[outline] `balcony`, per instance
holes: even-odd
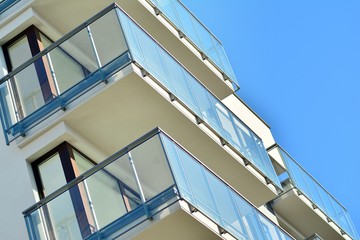
[[[1,118],[7,143],[19,138],[23,141],[32,136],[38,136],[43,131],[59,122],[64,121],[87,138],[92,140],[103,139],[99,145],[110,154],[114,151],[115,143],[105,140],[116,131],[113,126],[133,126],[124,140],[129,139],[137,131],[145,131],[161,124],[169,128],[170,124],[175,123],[172,127],[174,134],[192,136],[190,147],[197,153],[202,147],[198,144],[203,142],[206,148],[214,143],[206,143],[214,138],[221,146],[242,159],[246,168],[251,168],[256,175],[252,175],[254,185],[240,186],[239,182],[243,178],[249,180],[250,172],[234,162],[226,164],[229,155],[211,153],[213,158],[218,157],[218,159],[208,164],[216,169],[220,168],[224,170],[224,174],[229,171],[238,171],[238,179],[227,179],[253,196],[252,202],[260,205],[277,195],[272,191],[261,186],[258,178],[265,177],[266,183],[280,189],[280,184],[266,151],[260,138],[255,134],[203,85],[137,25],[116,5],[111,5],[81,25],[1,79]],[[164,97],[179,110],[169,110],[168,102],[164,103]],[[262,189],[261,193],[254,194],[253,187]],[[120,129],[118,135],[122,135],[129,130]],[[205,150],[208,154],[220,147]],[[193,119],[197,128],[187,120]],[[212,138],[202,137],[205,133]],[[97,109],[98,114],[94,114],[93,109]],[[198,133],[200,129],[204,129],[202,133]]]
[[[309,236],[315,232],[319,234],[324,239],[359,239],[358,235],[354,226],[346,209],[330,194],[286,152],[281,148],[277,146],[269,151],[277,151],[282,158],[286,166],[288,178],[283,181],[282,184],[285,192],[273,202],[273,206],[274,210],[289,222],[300,229],[305,235]]]
[[[233,83],[233,87],[235,90],[239,89],[239,85],[232,69],[221,42],[186,8],[179,0],[147,0],[154,6],[156,14],[164,16],[169,23],[173,25],[178,31],[180,38],[187,38],[198,50],[201,54],[203,60],[207,59],[213,63],[222,73],[225,79],[229,79]]]
[[[200,239],[219,239],[221,235],[238,239],[293,239],[263,215],[232,188],[224,182],[179,145],[170,137],[159,129],[155,129],[114,154],[68,184],[62,187],[37,203],[24,212],[25,219],[30,239],[127,239],[131,236],[136,238],[139,232],[143,238],[163,239],[175,238],[177,236]],[[200,229],[202,224],[211,229],[195,232]],[[160,226],[165,226],[173,231],[166,231]],[[182,226],[187,226],[186,231],[182,231]]]

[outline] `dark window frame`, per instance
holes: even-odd
[[[50,159],[50,158],[58,153],[62,168],[61,170],[65,177],[67,183],[68,183],[81,175],[77,167],[74,152],[78,153],[90,163],[94,165],[98,164],[82,152],[67,142],[65,141],[49,151],[31,163],[35,181],[39,196],[42,199],[46,197],[39,169],[40,165]],[[87,202],[83,201],[87,199],[86,193],[83,183],[72,187],[69,191],[72,202],[81,233],[83,237],[89,236],[93,233],[94,223],[92,220],[91,211]],[[101,171],[115,180],[119,188],[121,197],[127,211],[128,212],[140,205],[141,201],[140,194],[108,171],[104,169]],[[47,227],[49,230],[50,237],[56,239],[51,224],[49,211],[46,205],[43,206]],[[132,196],[127,193],[128,191]]]
[[[27,39],[32,57],[33,57],[45,49],[41,35],[51,42],[55,42],[41,31],[34,25],[32,25],[23,31],[18,34],[10,40],[3,44],[2,48],[8,73],[15,69],[12,65],[9,50],[10,47],[20,40],[25,37]],[[56,98],[58,94],[56,88],[51,72],[50,65],[46,55],[33,62],[45,104]],[[12,90],[14,94],[14,99],[18,115],[21,121],[25,117],[24,110],[21,103],[20,97],[18,93],[15,79],[14,77],[10,79]],[[92,73],[77,60],[61,47],[58,47],[60,51],[81,67],[83,73],[85,78]],[[23,62],[25,62],[29,59],[27,59]]]

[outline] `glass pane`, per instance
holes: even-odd
[[[157,0],[156,3],[156,4],[161,11],[165,14],[167,18],[172,21],[175,25],[180,27],[181,25],[181,23],[179,19],[178,15],[172,3],[174,1],[170,0]]]
[[[162,140],[165,148],[166,154],[171,166],[171,169],[175,178],[177,187],[179,188],[182,197],[190,201],[191,202],[193,202],[193,198],[190,186],[186,175],[183,168],[179,154],[175,145],[170,139],[163,135],[162,136]]]
[[[200,208],[206,214],[212,217],[214,220],[219,221],[219,214],[216,209],[216,205],[212,195],[210,189],[205,173],[202,166],[188,155],[188,154],[180,149],[178,149],[178,152],[183,165],[185,174],[189,180],[190,187],[195,201],[194,205]]]
[[[16,89],[15,94],[18,97],[14,100],[17,102],[19,111],[21,111],[22,117],[27,116],[45,104],[45,102],[41,90],[38,78],[34,64],[31,64],[20,72],[14,76],[14,85]],[[31,58],[32,56],[28,42],[27,38],[25,36],[8,48],[10,59],[13,69],[18,67],[27,60]]]
[[[43,208],[40,208],[33,212],[29,215],[25,217],[25,220],[27,224],[27,226],[31,233],[32,239],[42,240],[49,239],[44,236],[47,236],[45,225],[43,210]]]
[[[105,226],[115,220],[120,216],[124,215],[127,211],[125,206],[120,188],[120,184],[116,178],[106,171],[101,170],[84,180],[84,184],[91,203],[95,213],[95,218],[96,218],[100,228]],[[74,150],[74,155],[80,174],[82,174],[93,167],[93,164],[80,154]]]
[[[56,239],[82,239],[81,233],[75,212],[72,202],[72,198],[70,195],[69,191],[62,194],[48,203],[44,208],[46,211],[45,216],[48,216],[49,220],[51,223],[51,228],[48,230],[54,235]]]
[[[81,80],[85,78],[85,70],[76,59],[71,56],[70,54],[60,47],[57,47],[49,52],[49,62],[52,66],[54,70],[55,80],[57,81],[54,82],[57,88],[58,93],[60,94],[64,92],[73,86]],[[45,48],[49,46],[53,43],[47,38],[41,34],[42,42]]]
[[[72,201],[72,198],[79,198],[79,196],[74,194],[71,198],[69,191],[67,191],[56,198],[50,202],[46,206],[46,210],[45,214],[47,214],[51,220],[52,229],[55,236],[59,239],[63,239],[70,238],[77,239],[73,237],[81,237],[80,231],[78,225],[76,216]],[[45,196],[46,196],[57,190],[61,187],[67,183],[65,177],[60,159],[59,154],[55,154],[45,161],[38,166],[40,174],[41,181],[44,189]]]
[[[139,42],[139,46],[141,50],[142,56],[140,57],[144,58],[140,61],[145,63],[146,65],[142,67],[150,71],[152,75],[156,78],[161,81],[167,77],[167,73],[164,64],[158,45],[144,32],[140,29],[137,25],[133,24],[132,27],[136,37]]]
[[[67,53],[68,58],[69,57],[79,65],[81,66],[84,72],[85,76],[86,76],[95,71],[98,70],[96,59],[93,51],[88,33],[86,29],[82,29],[82,30],[78,32],[73,36],[64,42],[57,48],[64,53]],[[84,78],[75,74],[73,76],[72,74],[73,82],[74,83],[78,82]],[[59,70],[62,70],[61,65]]]
[[[214,97],[198,82],[194,79],[193,79],[189,81],[191,88],[195,94],[194,96],[201,112],[201,113],[200,117],[208,124],[213,128],[221,135],[222,135],[222,130],[215,108],[214,104],[212,101]]]
[[[123,199],[126,207],[129,211],[133,209],[142,203],[139,190],[134,176],[133,171],[128,158],[128,155],[124,155],[118,159],[114,162],[104,168],[104,172],[105,171],[118,181],[123,195]]]
[[[91,32],[95,43],[95,46],[99,55],[100,61],[102,66],[103,66],[122,54],[127,50],[127,46],[115,11],[111,11],[90,25]]]
[[[156,136],[147,141],[136,148],[130,151],[137,173],[139,177],[141,186],[143,190],[146,201],[162,192],[172,186],[174,183],[169,167],[168,163],[165,156],[160,140],[158,136]]]
[[[182,29],[187,36],[188,37],[197,45],[201,48],[201,43],[193,23],[194,21],[193,17],[191,15],[187,9],[181,4],[177,1],[173,1],[173,3],[176,9],[183,27],[183,29]]]
[[[233,194],[233,198],[237,206],[238,213],[241,217],[243,221],[247,231],[249,238],[254,240],[261,239],[266,239],[264,235],[263,234],[258,218],[256,210],[254,209],[246,202],[234,193]]]
[[[121,25],[123,29],[128,45],[129,43],[129,48],[133,59],[137,61],[141,66],[146,66],[145,60],[144,60],[138,40],[133,27],[134,24],[131,21],[123,12],[118,9],[116,9],[121,22]]]
[[[38,166],[40,174],[41,181],[44,189],[45,197],[58,189],[67,183],[66,180],[63,170],[59,154],[56,154],[51,157],[42,163]]]
[[[3,83],[0,87],[1,107],[1,112],[3,120],[4,118],[6,128],[10,128],[11,126],[17,122],[16,112],[15,105],[14,107],[15,102],[14,98],[11,94],[11,90],[10,81]]]
[[[237,214],[236,207],[232,199],[231,191],[224,183],[209,172],[206,172],[207,178],[208,179],[212,194],[215,200],[217,208],[221,216],[221,225],[226,229],[233,235],[240,239],[248,239],[245,229],[241,220],[240,215]]]
[[[221,104],[217,104],[215,105],[218,116],[224,131],[224,139],[226,139],[229,143],[238,148],[240,148],[241,147],[240,142],[235,129],[234,125],[232,121],[232,117],[227,109]]]
[[[191,88],[189,83],[189,79],[188,75],[182,67],[167,53],[163,52],[162,54],[166,68],[169,74],[165,81],[171,81],[170,89],[167,85],[166,87],[171,91],[193,111],[198,114],[200,114],[200,111],[198,107]]]

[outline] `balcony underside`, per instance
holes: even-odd
[[[184,44],[185,39],[180,39],[175,29],[169,30],[169,28],[159,21],[153,13],[152,9],[149,10],[144,7],[145,1],[131,0],[133,1],[116,1],[124,10],[148,32],[191,72],[199,79],[217,96],[222,99],[234,92],[229,81],[225,82],[220,72],[207,62],[207,66],[203,61],[200,53],[191,46],[191,49]],[[93,1],[90,5],[87,0],[77,0],[76,2],[67,0],[60,1],[38,0],[34,0],[32,6],[35,11],[42,19],[39,23],[35,23],[43,32],[56,39],[68,32],[80,24],[96,14],[99,10],[105,8],[116,0]],[[71,18],[67,17],[71,14]]]
[[[178,240],[186,239],[209,240],[222,239],[220,236],[211,230],[192,216],[186,210],[181,207],[181,202],[176,202],[174,205],[164,210],[157,215],[155,215],[153,220],[149,221],[149,220],[136,227],[123,235],[115,239],[121,240],[130,239],[137,240],[146,239],[169,240],[167,239]]]
[[[141,77],[140,70],[133,64],[120,71],[107,85],[101,84],[74,102],[70,104],[67,111],[55,114],[29,132],[27,136],[18,143],[21,148],[27,145],[36,145],[36,143],[31,143],[36,137],[43,138],[46,145],[37,145],[35,149],[41,149],[41,153],[35,151],[32,146],[26,146],[34,150],[29,159],[34,159],[60,142],[66,140],[95,159],[102,160],[104,156],[108,156],[135,140],[155,127],[159,127],[175,138],[183,146],[203,162],[248,199],[257,206],[262,205],[277,196],[271,184],[266,184],[265,179],[260,175],[249,171],[250,166],[245,166],[239,156],[237,161],[221,144],[219,138],[202,124],[198,125],[195,118],[175,101],[171,101],[169,95],[148,77]],[[71,140],[55,135],[49,138],[49,129],[63,121],[67,126],[96,148],[90,148],[77,139]],[[97,159],[95,152],[101,157]],[[46,134],[41,136],[41,132]]]
[[[310,203],[303,195],[299,195],[296,189],[292,189],[287,192],[278,198],[273,202],[273,208],[277,215],[279,215],[299,231],[303,235],[306,237],[309,237],[316,233],[324,239],[334,240],[347,239],[345,236],[341,235],[340,230],[332,223],[327,222],[325,215],[321,213],[319,209],[314,210]],[[279,220],[280,225],[286,230],[290,233],[294,231],[285,224],[285,223]]]

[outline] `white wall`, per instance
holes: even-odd
[[[21,212],[35,203],[35,199],[33,191],[33,183],[30,176],[29,165],[25,159],[21,151],[17,148],[16,144],[12,144],[8,147],[5,143],[4,138],[1,133],[0,140],[0,203],[0,239],[28,239],[28,237],[24,219]]]

